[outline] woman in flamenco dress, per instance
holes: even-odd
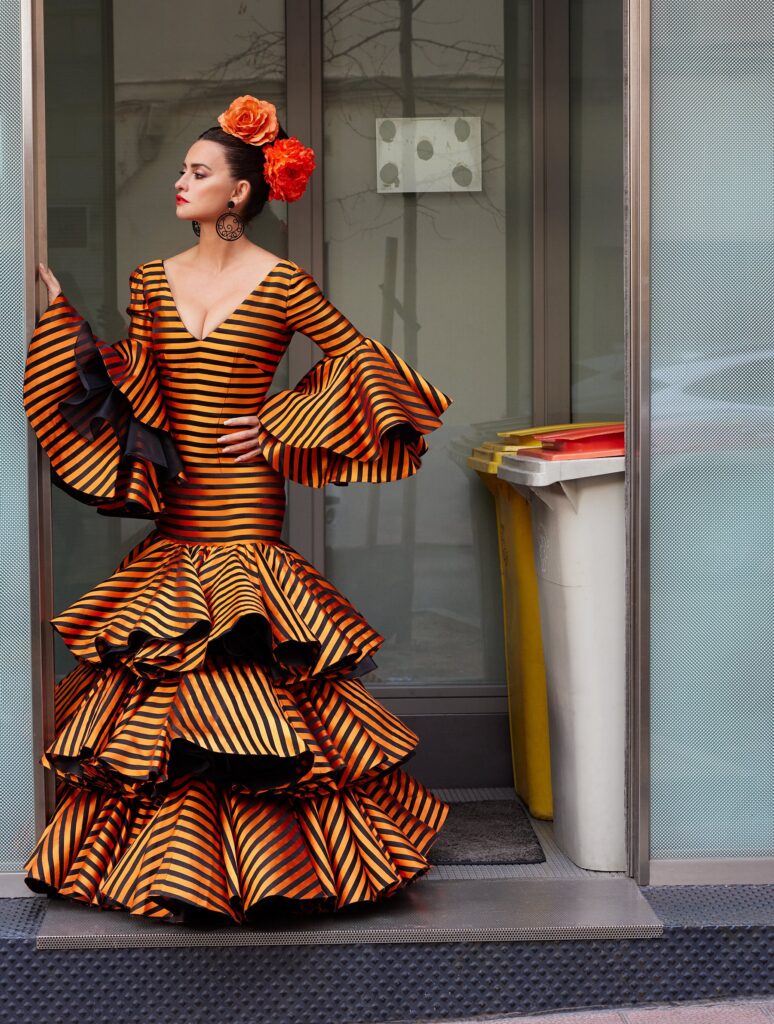
[[[417,744],[417,736],[369,694],[359,678],[375,666],[371,657],[384,640],[334,586],[281,538],[286,477],[310,487],[395,481],[415,473],[450,399],[383,344],[364,336],[324,297],[312,276],[291,260],[278,258],[243,238],[243,225],[269,200],[294,201],[304,192],[315,154],[280,128],[273,104],[248,95],[238,97],[190,147],[176,187],[177,218],[192,221],[199,243],[170,259],[144,262],[130,274],[129,336],[112,345],[99,340],[64,295],[51,270],[40,264],[50,303],[37,322],[27,356],[24,399],[28,418],[51,464],[54,483],[103,514],[155,520],[150,533],[127,553],[113,574],[51,620],[78,662],[55,688],[55,736],[39,759],[56,777],[56,809],[25,866],[27,885],[34,891],[176,924],[250,924],[268,908],[327,911],[382,901],[422,875],[449,807],[401,768]],[[296,330],[316,341],[324,355],[294,388],[266,396],[278,364]]]

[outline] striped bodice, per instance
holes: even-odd
[[[243,428],[223,425],[228,418],[259,414],[277,368],[296,326],[306,322],[321,298],[314,280],[290,260],[281,260],[226,319],[204,339],[196,339],[185,327],[171,292],[161,258],[141,265],[139,279],[133,277],[129,311],[135,336],[152,345],[171,430],[185,467],[185,481],[167,482],[162,489],[166,511],[158,520],[158,529],[164,535],[184,542],[219,543],[278,540],[281,532],[285,506],[284,477],[261,456],[245,465],[234,462],[234,453],[224,453],[217,437]],[[328,304],[317,340],[340,354],[361,342],[362,337],[340,316]]]
[[[39,318],[30,344],[25,375],[25,410],[50,460],[56,483],[105,514],[156,518],[159,533],[172,540],[195,544],[275,543],[280,539],[285,507],[285,478],[313,487],[362,481],[375,483],[401,479],[416,472],[428,447],[423,436],[437,428],[450,399],[386,346],[363,335],[325,298],[313,277],[291,260],[281,259],[230,314],[202,340],[192,336],[179,314],[161,258],[138,265],[130,274],[129,333],[113,346],[94,336],[88,324],[62,293]],[[294,387],[268,394],[275,372],[294,332],[305,333],[325,354]],[[243,416],[257,416],[257,452],[248,462],[238,462],[217,438],[245,428],[224,421]]]

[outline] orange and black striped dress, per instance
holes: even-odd
[[[418,737],[371,696],[360,681],[384,639],[304,557],[281,541],[286,477],[310,486],[398,480],[416,472],[427,447],[424,436],[437,427],[451,400],[384,345],[361,334],[323,295],[312,277],[291,260],[281,259],[229,317],[203,340],[190,335],[180,318],[160,259],[141,264],[130,274],[129,335],[111,346],[98,339],[62,293],[41,314],[31,340],[25,374],[25,409],[59,486],[104,514],[154,519],[151,532],[124,556],[115,573],[51,620],[79,662],[55,689],[55,735],[40,760],[57,778],[57,808],[25,866],[27,885],[34,890],[171,922],[226,921],[248,923],[270,904],[329,911],[389,896],[428,869],[427,854],[449,808],[402,769]],[[294,331],[312,337],[325,354],[294,388],[265,396]],[[261,458],[237,464],[218,442],[227,418],[258,414]]]

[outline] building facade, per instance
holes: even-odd
[[[286,539],[325,572],[387,639],[368,687],[415,728],[422,741],[414,774],[438,787],[509,785],[510,763],[496,532],[489,495],[464,462],[472,447],[501,430],[550,423],[625,419],[627,430],[627,770],[628,872],[639,884],[774,882],[774,432],[773,262],[774,258],[774,14],[755,0],[698,4],[675,0],[489,0],[476,4],[438,0],[275,0],[112,4],[96,0],[0,0],[2,13],[0,358],[4,361],[3,585],[0,866],[3,896],[25,895],[21,868],[54,806],[53,786],[37,760],[53,729],[52,685],[73,664],[47,620],[105,576],[149,527],[144,521],[103,519],[55,488],[23,416],[21,386],[26,343],[47,300],[35,266],[47,262],[96,333],[112,341],[124,335],[129,271],[139,263],[187,249],[196,239],[173,216],[173,186],[188,147],[237,94],[251,93],[275,102],[285,127],[316,150],[319,165],[306,197],[284,209],[267,208],[253,232],[255,242],[310,269],[332,301],[365,333],[392,347],[456,399],[417,478],[380,488],[290,489]],[[310,341],[296,337],[274,385],[297,381],[315,359]]]

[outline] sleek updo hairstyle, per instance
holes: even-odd
[[[224,147],[227,164],[232,175],[236,180],[245,179],[251,184],[248,199],[240,215],[246,223],[250,221],[261,212],[269,196],[270,187],[264,176],[264,147],[247,143],[233,134],[226,132],[219,126],[214,126],[202,133],[198,138],[219,143]],[[283,128],[279,127],[277,139],[289,138]]]

